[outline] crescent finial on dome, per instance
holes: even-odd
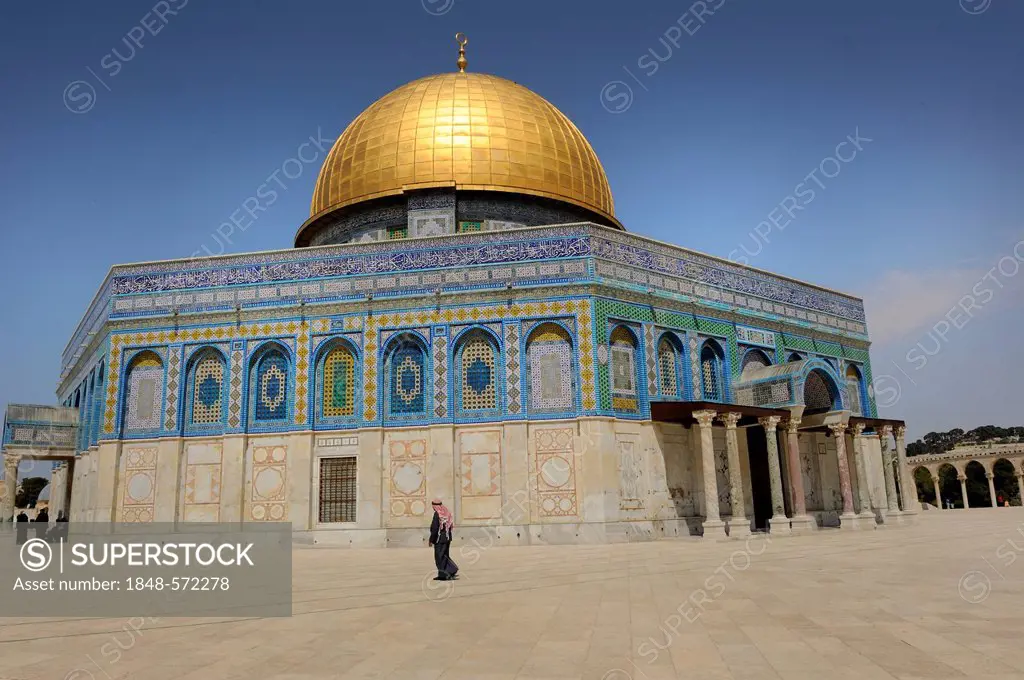
[[[468,43],[468,38],[462,33],[460,32],[455,34],[455,40],[460,46],[457,64],[460,73],[464,73],[468,63],[465,54],[465,48]]]

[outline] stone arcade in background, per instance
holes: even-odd
[[[789,533],[827,525],[863,529],[912,515],[902,422],[876,419],[863,304],[857,298],[628,233],[616,218],[606,174],[587,139],[555,106],[520,85],[494,76],[459,71],[419,79],[387,94],[358,116],[335,143],[318,177],[310,213],[290,250],[112,267],[64,352],[58,392],[62,405],[25,420],[22,407],[10,407],[3,439],[8,471],[3,513],[10,517],[13,462],[23,455],[62,459],[54,485],[70,486],[71,521],[291,521],[299,540],[373,546],[422,543],[432,497],[446,498],[457,515],[460,538],[493,535],[504,543],[638,540],[691,534],[743,536],[760,529]],[[32,453],[37,430],[60,424],[69,448]]]

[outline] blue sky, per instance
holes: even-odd
[[[884,415],[907,419],[911,436],[960,426],[1024,424],[1019,385],[1024,379],[1016,345],[1024,329],[1024,245],[1024,224],[1024,142],[1021,134],[1024,4],[1012,0],[778,0],[706,0],[713,14],[687,2],[384,0],[372,3],[175,0],[7,3],[0,10],[0,80],[2,86],[0,312],[0,405],[10,401],[53,403],[61,351],[111,264],[188,256],[198,249],[222,250],[211,234],[311,136],[334,139],[367,104],[399,85],[423,75],[454,69],[456,30],[469,34],[469,70],[498,74],[528,86],[560,107],[590,139],[609,174],[618,216],[631,231],[725,257],[744,256],[757,266],[865,297],[876,373],[885,376]],[[273,206],[225,248],[237,252],[287,247],[307,213],[318,163],[310,163],[281,189]],[[801,184],[816,189],[811,201],[804,196],[788,224],[779,209]],[[861,139],[857,146],[836,147],[850,136]]]

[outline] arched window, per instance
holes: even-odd
[[[324,418],[348,418],[354,416],[356,411],[356,356],[347,344],[337,343],[324,357],[321,368],[320,415]]]
[[[257,422],[282,421],[288,419],[289,369],[289,362],[284,350],[275,345],[273,345],[259,354],[256,361],[254,374],[255,378],[250,401],[253,420]]]
[[[403,334],[392,340],[386,366],[387,384],[385,397],[387,406],[386,415],[408,418],[417,416],[426,417],[428,401],[426,397],[428,378],[425,346],[417,337],[411,334]]]
[[[159,429],[161,424],[164,367],[162,361],[158,355],[150,351],[139,352],[132,360],[128,369],[125,387],[123,427],[128,431],[141,432]]]
[[[493,410],[498,408],[498,395],[496,385],[496,367],[498,363],[498,351],[490,336],[480,330],[472,330],[462,339],[456,353],[459,376],[459,410],[468,412]]]
[[[198,426],[203,429],[209,426],[216,426],[224,422],[226,414],[225,400],[227,392],[225,388],[226,376],[225,362],[220,353],[212,349],[205,349],[199,351],[193,358],[189,377],[188,410],[187,426]]]
[[[752,371],[772,365],[771,361],[764,351],[753,349],[747,352],[744,357],[741,368],[741,379],[746,380]]]
[[[546,412],[555,413],[573,410],[574,400],[572,342],[568,333],[559,325],[552,323],[545,323],[536,327],[530,334],[527,341],[527,367],[529,386],[529,411],[535,413]]]
[[[664,335],[659,343],[658,352],[658,364],[659,392],[662,397],[678,398],[680,391],[678,378],[679,372],[678,367],[680,353],[677,346],[668,335]]]
[[[838,394],[832,378],[826,373],[820,369],[814,369],[805,378],[803,394],[806,414],[817,413],[833,410],[836,406]]]
[[[855,365],[850,364],[846,371],[846,394],[848,406],[854,415],[863,415],[863,407],[861,395],[862,384],[860,372]]]
[[[721,351],[717,343],[710,341],[705,341],[700,354],[701,365],[703,401],[723,401],[724,397],[723,374],[723,360]]]
[[[802,361],[804,358],[800,353],[796,352],[791,352],[787,358],[787,362],[795,362]]]
[[[619,326],[612,332],[610,340],[611,344],[610,351],[612,391],[612,405],[615,410],[637,411],[639,407],[638,400],[636,361],[636,341],[634,336],[626,327]]]

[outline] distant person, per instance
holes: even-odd
[[[455,578],[459,567],[450,559],[450,550],[454,520],[451,511],[445,507],[440,499],[436,499],[431,503],[434,513],[430,531],[429,545],[434,548],[435,563],[438,573],[434,580],[447,581]]]
[[[48,540],[54,541],[67,540],[68,534],[68,526],[67,528],[68,519],[63,510],[59,510],[58,513],[55,526],[50,531],[48,535]]]
[[[49,518],[47,509],[44,509],[38,512],[34,522],[36,523],[35,532],[37,538],[45,539],[49,526]]]
[[[25,543],[27,539],[29,518],[23,510],[16,516],[16,540],[19,545]]]

